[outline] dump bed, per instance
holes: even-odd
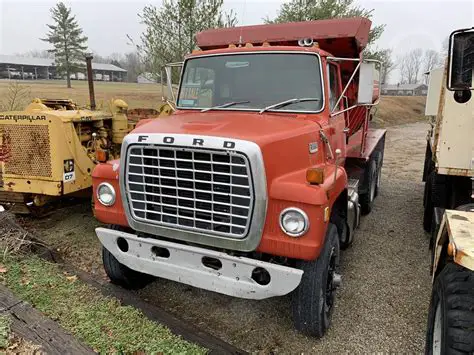
[[[319,43],[320,48],[338,57],[359,57],[360,53],[367,46],[371,23],[368,19],[360,17],[355,18],[335,19],[312,21],[245,26],[231,28],[215,29],[207,30],[196,34],[197,44],[202,50],[218,49],[227,47],[232,44],[236,45],[250,43],[254,45],[260,45],[266,42],[272,45],[279,45],[298,46],[298,40],[306,38],[310,38]]]

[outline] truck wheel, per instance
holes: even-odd
[[[375,194],[377,181],[377,165],[373,156],[368,163],[366,169],[365,175],[366,174],[367,193],[361,194],[359,199],[361,207],[361,212],[365,215],[371,212],[373,206],[373,202],[375,198]]]
[[[436,278],[433,288],[428,319],[428,324],[425,353],[430,355],[443,354],[472,354],[474,351],[474,273],[454,263],[448,263]]]
[[[432,231],[432,225],[434,209],[434,206],[432,202],[432,197],[431,184],[429,179],[425,182],[424,191],[424,200],[423,207],[424,205],[423,223],[423,227],[426,232],[429,233]]]
[[[448,196],[451,190],[448,178],[447,176],[437,174],[436,171],[432,171],[429,175],[425,184],[424,199],[424,206],[423,227],[426,232],[431,232],[432,219],[434,207],[449,208],[456,207],[454,206],[450,206],[448,202]]]
[[[150,275],[144,274],[131,269],[126,266],[122,264],[104,247],[102,249],[102,257],[103,261],[104,269],[111,282],[127,289],[139,289],[144,287],[154,279],[154,277]],[[123,230],[123,227],[112,225],[114,226],[108,226],[112,229],[117,230]]]
[[[472,194],[472,181],[470,177],[455,176],[457,177],[451,177],[451,192],[449,200],[449,208],[455,208],[462,205],[469,204],[472,200],[471,196]]]
[[[340,276],[337,272],[339,263],[339,243],[337,229],[333,224],[329,224],[323,249],[319,257],[313,261],[299,261],[297,267],[304,271],[301,282],[297,289],[292,293],[292,305],[294,326],[299,331],[305,334],[321,338],[329,327],[334,306],[336,290],[340,283]]]
[[[383,156],[382,152],[376,152],[374,155],[374,159],[376,162],[376,171],[377,169],[376,182],[374,198],[375,197],[379,196],[378,195],[381,183],[382,173]]]
[[[431,184],[431,200],[434,207],[440,207],[444,208],[448,207],[448,197],[450,193],[451,188],[449,182],[449,177],[444,175],[439,175],[434,171],[430,174],[428,182]]]

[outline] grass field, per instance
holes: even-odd
[[[114,98],[119,98],[125,100],[131,108],[144,107],[155,108],[161,101],[161,84],[144,84],[128,83],[106,82],[94,82],[95,89],[96,103],[98,108],[102,107],[103,103]],[[44,81],[18,81],[19,85],[25,88],[27,93],[26,105],[32,98],[49,98],[62,99],[66,98],[71,99],[82,106],[89,106],[89,95],[87,81],[72,81],[72,89],[67,89],[65,81],[54,80],[48,81]],[[8,80],[0,80],[0,98],[4,98],[6,95],[12,82]]]
[[[205,354],[206,350],[196,345],[192,344],[173,334],[165,327],[147,319],[141,312],[132,307],[121,305],[118,300],[105,297],[97,290],[83,283],[74,275],[63,273],[56,264],[52,264],[31,255],[25,258],[9,257],[3,260],[3,267],[7,271],[0,276],[0,280],[21,299],[30,303],[36,308],[47,316],[59,322],[60,325],[97,352],[103,354]],[[8,340],[8,320],[0,317],[0,349],[6,347]]]
[[[104,102],[113,98],[120,98],[126,101],[131,108],[143,107],[152,108],[156,108],[161,101],[161,84],[147,84],[104,82],[95,82],[95,91],[97,107],[99,108],[103,106]],[[414,122],[424,119],[424,113],[425,97],[399,96],[384,96],[381,100],[375,120],[376,124],[381,127]],[[75,101],[80,105],[85,106],[89,105],[89,99],[88,86],[86,81],[72,81],[72,88],[67,90],[65,81],[52,81],[19,81],[19,84],[26,89],[25,102],[25,106],[32,98],[69,98]],[[4,80],[0,80],[0,99],[4,98],[9,89],[12,81]]]

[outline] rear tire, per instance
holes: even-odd
[[[429,233],[432,231],[433,219],[434,210],[434,206],[432,202],[432,193],[430,179],[429,179],[425,182],[424,193],[424,202],[423,227],[425,231]]]
[[[470,354],[474,353],[474,272],[466,269],[459,265],[452,263],[448,263],[436,278],[433,288],[428,319],[425,354],[430,355],[445,354],[449,355]]]
[[[104,269],[111,282],[127,289],[139,289],[145,287],[149,283],[154,280],[153,276],[146,274],[133,270],[122,264],[104,247],[102,247],[102,256]],[[108,227],[115,230],[124,230],[122,227],[114,225]]]
[[[298,331],[311,336],[322,337],[329,328],[334,305],[337,283],[335,280],[338,276],[337,272],[339,263],[339,242],[337,229],[334,224],[329,224],[323,249],[319,257],[313,261],[298,261],[297,267],[304,271],[301,282],[297,289],[292,293],[292,305],[294,326]]]
[[[375,152],[374,155],[374,159],[376,162],[377,175],[376,182],[375,192],[374,197],[377,197],[380,189],[381,183],[382,174],[383,156],[382,152]]]
[[[375,198],[376,185],[377,181],[377,165],[373,156],[369,161],[366,167],[366,173],[365,171],[366,176],[365,180],[367,185],[367,189],[366,193],[360,195],[359,199],[361,207],[361,212],[365,215],[371,212],[373,206],[373,202]]]

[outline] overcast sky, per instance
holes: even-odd
[[[386,24],[386,30],[377,45],[382,48],[393,48],[395,58],[410,49],[418,47],[440,50],[442,41],[453,29],[474,26],[474,0],[420,0],[416,1],[396,0],[355,0],[361,6],[374,10],[373,23],[378,24]],[[137,15],[146,4],[160,5],[161,1],[147,1],[77,0],[75,1],[65,1],[72,9],[89,40],[88,44],[90,49],[104,56],[117,52],[122,53],[133,50],[127,43],[127,33],[137,41],[143,28]],[[26,52],[32,49],[47,49],[49,44],[39,40],[47,31],[46,23],[50,23],[50,9],[57,2],[48,0],[0,0],[0,54],[13,54]],[[236,13],[240,24],[246,25],[262,23],[263,17],[275,17],[283,0],[224,0],[226,10],[233,9]],[[394,73],[392,82],[396,79],[398,73]]]

